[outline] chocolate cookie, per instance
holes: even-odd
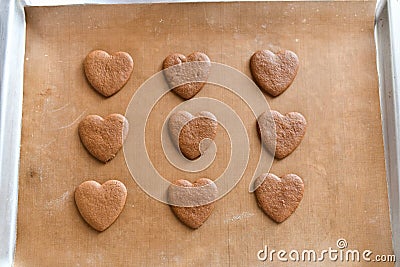
[[[132,73],[134,64],[132,57],[127,53],[121,51],[111,55],[104,51],[96,50],[89,53],[86,57],[83,63],[84,69],[87,79],[94,89],[104,96],[108,97],[119,91],[128,81]]]
[[[250,69],[253,77],[258,86],[266,92],[273,96],[277,96],[284,92],[292,83],[297,73],[299,66],[299,61],[297,56],[293,51],[286,50],[275,53],[269,50],[262,50],[254,53],[250,60]]]
[[[261,113],[257,120],[257,124],[260,136],[263,143],[269,151],[273,151],[273,147],[275,144],[275,158],[282,159],[292,153],[300,144],[306,132],[307,122],[303,115],[297,112],[291,112],[284,115],[281,114],[277,111],[271,110],[271,117],[268,112]],[[272,119],[275,124],[272,124]]]
[[[118,218],[124,207],[127,195],[127,190],[124,184],[117,180],[110,180],[101,185],[95,181],[87,181],[78,186],[75,191],[75,202],[80,213],[86,222],[97,231],[104,231]]]
[[[185,157],[192,160],[197,158],[211,145],[211,140],[215,140],[218,123],[216,117],[212,113],[205,111],[200,112],[194,115],[186,111],[179,111],[174,113],[170,116],[168,124],[170,135],[174,143],[181,151]]]
[[[304,184],[301,178],[294,174],[288,174],[280,178],[273,174],[269,173],[270,174],[263,174],[257,178],[256,182],[259,186],[255,191],[255,195],[259,206],[268,216],[276,222],[280,223],[286,220],[297,208],[303,197],[304,191]]]
[[[81,141],[90,154],[99,160],[105,163],[113,159],[121,148],[128,133],[129,125],[127,120],[123,115],[117,114],[112,114],[103,119],[102,117],[95,115],[90,115],[86,117],[79,123],[78,130]]]
[[[202,178],[192,183],[186,180],[177,180],[169,187],[168,194],[169,202],[176,205],[170,205],[171,209],[177,218],[184,224],[193,229],[199,228],[210,216],[214,208],[214,204],[213,202],[216,198],[218,194],[217,188],[214,182],[206,178]],[[203,203],[208,203],[210,204],[200,205]]]
[[[169,55],[163,62],[164,75],[170,87],[178,95],[184,99],[189,99],[196,95],[203,87],[209,76],[211,65],[209,57],[205,54],[201,52],[194,52],[187,57],[177,53]],[[192,64],[183,64],[189,62]]]

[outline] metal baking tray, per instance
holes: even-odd
[[[393,248],[397,259],[400,259],[400,198],[399,194],[400,190],[399,178],[400,174],[400,96],[400,30],[400,20],[399,16],[400,12],[400,2],[397,0],[384,0],[377,3],[375,22],[375,39],[377,51],[377,65],[379,80],[380,97],[382,124],[384,139],[384,145],[390,210]],[[398,260],[395,266],[400,266],[400,261]]]
[[[0,136],[0,266],[9,266],[13,264],[16,236],[16,227],[18,196],[18,174],[20,150],[22,107],[23,87],[23,69],[25,42],[25,22],[24,5],[51,5],[78,4],[136,3],[151,2],[190,2],[188,1],[169,1],[121,0],[117,1],[103,0],[87,1],[77,0],[70,1],[56,0],[26,0],[25,2],[16,0],[0,0]],[[399,194],[400,188],[399,178],[400,172],[400,95],[399,91],[400,87],[400,26],[400,0],[382,0],[377,2],[375,26],[375,38],[377,50],[377,67],[379,76],[381,111],[384,140],[387,175],[388,191],[389,195],[393,248],[398,259],[400,259],[400,198]],[[400,266],[399,260],[395,266]]]

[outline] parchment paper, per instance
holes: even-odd
[[[349,249],[370,250],[377,254],[392,254],[388,204],[373,33],[374,2],[256,3],[241,3],[165,4],[106,6],[26,7],[27,31],[18,220],[18,233],[15,266],[248,266],[263,265],[257,259],[257,252],[267,245],[270,250],[313,249],[319,251],[332,247],[337,249],[336,242],[340,237],[346,239]],[[295,51],[300,59],[300,70],[292,86],[278,98],[267,97],[271,107],[283,113],[297,110],[307,118],[309,125],[305,138],[297,150],[284,160],[274,162],[271,172],[280,175],[293,172],[301,176],[305,183],[305,196],[298,209],[286,222],[277,225],[258,208],[253,194],[248,193],[248,185],[257,162],[257,153],[252,157],[242,180],[228,195],[216,203],[214,213],[200,229],[192,231],[178,221],[167,206],[150,198],[136,185],[129,173],[122,152],[106,166],[90,156],[80,142],[76,126],[85,115],[94,114],[124,113],[131,97],[140,84],[160,69],[163,59],[172,52],[187,54],[197,50],[206,52],[213,61],[227,64],[249,75],[249,58],[256,50],[269,48],[272,44]],[[97,233],[82,220],[74,204],[73,195],[75,187],[85,180],[94,179],[101,182],[115,178],[126,184],[128,191],[126,207],[117,221],[105,232]],[[129,52],[136,62],[133,75],[126,87],[107,100],[94,91],[84,78],[82,60],[93,49]],[[166,160],[161,151],[160,130],[167,113],[182,100],[170,92],[159,102],[149,118],[147,144],[152,162],[168,180],[218,176],[224,170],[229,152],[224,131],[220,129],[216,140],[218,151],[216,162],[203,172],[191,175],[174,169]],[[198,94],[222,100],[238,112],[247,126],[252,151],[259,150],[260,144],[255,127],[255,118],[238,97],[222,88],[208,85]],[[273,261],[273,266],[320,266],[321,263]],[[357,262],[341,263],[325,260],[322,266],[361,266]],[[382,263],[378,266],[394,266]]]

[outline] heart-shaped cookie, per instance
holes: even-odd
[[[211,65],[209,57],[205,54],[201,52],[194,52],[186,57],[186,56],[177,53],[169,55],[163,62],[164,75],[170,87],[177,94],[185,100],[189,99],[196,95],[203,87],[209,76]],[[185,63],[191,63],[189,64],[183,64]]]
[[[214,202],[218,195],[217,187],[214,182],[206,178],[202,178],[192,183],[186,180],[178,180],[171,184],[168,191],[168,195],[169,203],[175,204],[170,206],[176,217],[184,224],[193,229],[199,228],[209,217],[214,209]],[[198,205],[203,203],[209,203],[204,205]]]
[[[125,205],[127,194],[127,190],[124,184],[117,180],[110,180],[101,185],[95,181],[87,181],[78,186],[75,191],[75,202],[81,215],[87,223],[97,231],[104,231],[116,220],[122,211]]]
[[[218,123],[216,117],[211,112],[203,111],[196,114],[194,116],[190,113],[186,111],[177,111],[170,116],[168,124],[170,135],[174,143],[181,151],[186,158],[193,160],[197,158],[210,146],[211,142],[216,136]]]
[[[277,111],[272,110],[270,115],[268,111],[263,113],[258,117],[257,122],[259,133],[262,141],[269,151],[273,151],[273,145],[275,145],[275,158],[282,159],[292,153],[300,144],[306,132],[307,122],[303,115],[297,112],[291,112],[284,115],[281,114]],[[274,121],[274,125],[272,124],[272,120]]]
[[[117,114],[112,114],[103,119],[102,117],[95,115],[89,115],[80,122],[78,128],[79,135],[82,142],[85,147],[90,153],[92,155],[99,160],[105,163],[113,159],[121,148],[128,133],[129,125],[127,120],[123,115]]]
[[[286,50],[275,53],[269,50],[262,50],[254,53],[250,60],[250,68],[253,77],[258,86],[266,92],[273,96],[277,96],[284,92],[293,82],[297,73],[299,66],[299,61],[297,56],[293,51]]]
[[[304,191],[304,184],[301,178],[294,174],[288,174],[280,178],[273,174],[269,173],[270,174],[263,174],[257,178],[256,182],[258,186],[255,192],[256,199],[259,206],[268,216],[276,222],[280,223],[286,220],[297,208],[303,197]]]
[[[89,53],[86,57],[83,63],[85,74],[92,87],[105,97],[109,97],[119,91],[128,81],[132,73],[134,64],[132,57],[127,52],[118,52],[111,55],[104,51],[100,50],[96,50]]]

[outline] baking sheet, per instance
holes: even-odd
[[[391,215],[392,236],[393,247],[397,258],[400,258],[400,240],[399,235],[400,231],[399,186],[399,159],[398,155],[399,147],[399,134],[397,129],[399,128],[399,101],[398,92],[400,87],[399,76],[397,75],[400,62],[398,53],[400,45],[398,27],[400,20],[397,15],[400,10],[400,3],[395,1],[380,1],[377,5],[375,23],[375,39],[377,50],[378,72],[381,102],[382,122],[383,127],[388,187],[389,193],[389,200]],[[396,266],[399,266],[400,262],[398,260]]]
[[[373,34],[374,3],[234,3],[166,4],[115,6],[26,7],[27,32],[20,176],[18,232],[15,266],[138,265],[258,265],[257,252],[266,245],[275,250],[310,249],[321,250],[335,246],[338,238],[345,238],[351,249],[368,249],[378,254],[392,254],[377,78]],[[300,111],[309,121],[308,132],[300,147],[288,158],[274,163],[271,171],[279,175],[291,172],[299,174],[305,181],[305,196],[297,211],[288,221],[278,225],[265,216],[257,206],[253,195],[247,191],[257,156],[252,158],[242,180],[234,190],[218,202],[212,216],[199,230],[191,231],[177,221],[168,207],[152,199],[139,189],[130,176],[121,153],[109,164],[103,165],[91,157],[82,146],[77,135],[77,124],[87,114],[124,113],[130,98],[141,83],[159,70],[166,55],[177,51],[187,54],[196,50],[206,51],[212,60],[230,65],[249,75],[248,60],[254,51],[267,48],[276,45],[293,50],[298,54],[301,62],[299,73],[291,88],[280,97],[272,99],[266,96],[272,108],[281,112]],[[111,178],[118,178],[126,184],[129,193],[125,209],[112,228],[100,234],[89,228],[79,216],[73,201],[73,189],[88,178],[103,182]],[[108,99],[101,97],[86,82],[81,65],[83,58],[93,49],[130,52],[136,62],[133,77],[122,91]],[[168,111],[182,101],[174,95],[169,93],[158,103],[151,116],[148,126],[153,135],[149,137],[150,158],[167,179],[213,177],[223,171],[226,161],[226,136],[222,130],[216,141],[222,154],[210,168],[199,174],[186,174],[172,168],[162,156],[158,130]],[[254,117],[237,97],[223,89],[207,85],[198,95],[215,97],[232,106],[244,120],[249,133],[252,152],[260,147],[255,128]],[[309,266],[316,263],[290,263],[296,266]],[[337,266],[336,262],[325,261],[323,266]],[[346,266],[359,266],[360,263],[347,263]]]
[[[25,43],[25,21],[23,9],[19,2],[0,0],[0,93],[0,238],[1,242],[0,249],[0,266],[10,266],[13,261],[16,237],[17,202],[18,198],[18,176],[21,128],[22,106],[23,68],[23,63]],[[9,51],[11,46],[12,52]]]

